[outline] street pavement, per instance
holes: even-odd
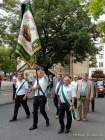
[[[25,114],[23,108],[20,108],[18,116],[18,120],[19,121],[10,123],[9,120],[10,119],[11,119],[13,112],[14,104],[11,104],[0,106],[0,140],[71,140],[105,140],[105,98],[100,98],[96,99],[96,108],[95,112],[92,113],[90,110],[90,113],[88,115],[88,121],[84,122],[85,121],[78,122],[74,120],[72,124],[71,133],[67,134],[59,134],[57,133],[59,129],[59,123],[57,119],[55,119],[55,109],[51,98],[49,101],[50,111],[48,111],[48,114],[50,118],[50,126],[47,128],[45,124],[45,121],[39,112],[39,120],[38,129],[30,132],[28,129],[32,126],[32,114],[30,119],[26,119],[25,116]],[[32,112],[32,101],[31,99],[28,103],[31,111]]]

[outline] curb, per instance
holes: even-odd
[[[0,104],[0,107],[3,106],[7,105],[14,104],[14,102],[8,102]]]

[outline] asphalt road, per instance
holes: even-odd
[[[71,131],[71,133],[67,134],[59,134],[57,133],[59,129],[59,123],[57,119],[55,119],[55,109],[53,105],[52,100],[49,100],[50,107],[50,111],[48,113],[50,120],[51,125],[47,128],[45,125],[45,121],[39,112],[39,120],[38,129],[30,132],[28,129],[32,126],[32,114],[30,119],[26,119],[25,116],[24,110],[21,108],[20,108],[17,122],[10,123],[9,120],[12,116],[14,106],[13,104],[9,105],[0,106],[0,140],[71,140],[69,139],[74,140],[105,140],[105,98],[101,98],[103,99],[97,99],[96,102],[96,109],[94,113],[90,112],[88,115],[88,121],[86,122],[80,121],[82,122],[73,121]],[[31,111],[32,112],[32,100],[28,102]]]

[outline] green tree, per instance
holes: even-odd
[[[92,55],[89,60],[90,64],[89,63],[89,67],[96,67],[97,60],[96,59],[96,55]]]
[[[45,66],[49,67],[54,63],[61,62],[63,63],[65,56],[71,52],[69,51],[73,51],[76,61],[82,62],[82,61],[90,55],[93,55],[93,53],[96,53],[96,48],[95,48],[91,39],[91,33],[92,35],[91,29],[92,25],[89,17],[86,10],[85,9],[83,4],[81,4],[80,0],[34,0],[32,4],[32,9],[34,18],[37,25],[38,30],[41,42],[42,48],[39,54],[38,55],[38,63],[39,63]],[[12,4],[16,4],[12,1],[10,0],[5,0],[6,4],[7,5],[8,3],[10,8]],[[13,23],[12,21],[11,23],[13,26],[10,27],[17,29],[19,29],[17,25],[17,19],[15,19],[16,26],[15,24],[15,27]],[[17,9],[15,8],[11,8],[13,10],[14,9],[15,14],[19,13]],[[11,41],[12,41],[14,36],[12,36],[10,40]],[[4,7],[8,10],[8,6]],[[10,30],[10,35],[12,35],[12,33]],[[11,46],[15,44],[17,43],[13,43]]]
[[[15,0],[4,0],[3,10],[5,11],[6,15],[4,13],[3,16],[1,12],[0,17],[0,42],[1,46],[5,46],[5,45],[13,48],[14,47],[15,49],[16,45],[17,39],[20,26],[19,17],[19,10],[17,4]]]
[[[94,18],[97,22],[97,19],[99,19],[99,17],[105,13],[104,6],[105,8],[105,0],[100,0],[102,1],[98,0],[90,0],[90,1],[87,6],[87,8],[89,12]],[[97,23],[97,31],[101,33],[101,37],[105,38],[105,21],[100,21],[102,22]]]
[[[11,54],[12,49],[10,48],[8,48],[0,47],[0,70],[4,71],[6,73],[15,72],[16,70],[16,58],[12,55]]]
[[[68,1],[62,0],[38,0],[40,1],[34,0],[33,3],[33,14],[35,18],[35,20],[37,24],[38,29],[42,45],[42,61],[44,57],[45,59],[44,63],[49,61],[52,63],[61,62],[63,62],[65,56],[71,51],[73,51],[76,59],[76,61],[82,61],[90,55],[96,52],[96,48],[93,45],[91,39],[91,30],[90,30],[92,25],[86,11],[85,10],[83,4],[82,6],[79,0],[72,1],[74,0],[66,0]]]
[[[3,46],[8,46],[10,49],[1,48],[0,53],[1,53],[0,58],[0,69],[1,69],[6,73],[12,72],[16,71],[16,61],[15,48],[17,43],[18,33],[20,29],[20,22],[21,24],[19,16],[20,15],[19,8],[17,1],[13,0],[3,0],[4,4],[3,3],[3,8],[2,8],[6,14],[6,15],[1,13],[0,16],[0,47]]]
[[[87,7],[89,11],[95,18],[99,18],[100,15],[104,14],[105,10],[104,12],[105,0],[89,0],[88,7]]]

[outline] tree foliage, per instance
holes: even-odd
[[[95,53],[94,55],[91,56],[89,60],[89,67],[96,67],[97,62]]]
[[[89,11],[95,18],[99,18],[100,15],[104,15],[102,14],[105,13],[104,8],[105,4],[105,0],[90,0],[88,4],[88,7],[87,7]]]
[[[0,42],[1,46],[5,46],[5,45],[10,47],[14,47],[15,48],[17,40],[17,34],[19,30],[20,26],[19,17],[19,12],[17,4],[15,0],[4,0],[4,2],[2,10],[4,10],[4,14],[2,15],[1,13],[0,18]]]
[[[65,56],[71,52],[69,51],[74,51],[75,60],[81,62],[90,55],[92,55],[96,53],[96,48],[95,48],[91,39],[91,35],[92,33],[91,29],[92,25],[89,17],[86,10],[85,11],[84,5],[82,5],[80,0],[34,0],[32,4],[32,9],[34,18],[37,25],[38,31],[40,37],[42,48],[37,58],[38,58],[38,63],[39,63],[45,66],[50,66],[54,63],[61,62],[63,63]],[[9,36],[7,36],[8,41],[10,46],[15,47],[16,43],[16,38],[18,33],[19,27],[19,19],[15,18],[11,20],[9,19],[11,23],[11,28]],[[19,15],[19,13],[17,9],[16,8],[12,8],[15,3],[15,7],[18,7],[16,2],[12,0],[5,0],[6,5],[5,7],[8,11],[8,7],[11,7],[11,12],[12,12]],[[5,38],[4,37],[3,41],[7,39]],[[12,33],[16,33],[15,35]],[[8,33],[4,34],[7,35],[7,34]]]
[[[0,70],[2,70],[6,73],[8,73],[16,71],[16,58],[13,56],[11,56],[11,52],[12,50],[13,49],[9,48],[0,47]]]
[[[12,72],[16,70],[16,60],[15,49],[17,42],[18,33],[20,29],[19,20],[20,20],[19,17],[19,11],[17,7],[18,7],[16,2],[15,0],[5,0],[3,1],[4,3],[2,8],[0,8],[4,11],[0,14],[0,69],[4,71],[5,73],[10,72]],[[5,48],[5,47],[9,47],[10,48]]]
[[[86,11],[85,10],[83,5],[81,5],[79,0],[74,0],[76,1],[70,0],[66,0],[68,1],[62,0],[44,0],[46,1],[41,0],[37,1],[38,0],[34,0],[33,3],[33,14],[35,18],[35,20],[37,24],[38,29],[42,45],[42,55],[44,56],[46,55],[47,56],[46,60],[51,62],[52,60],[52,63],[61,62],[63,61],[65,56],[71,51],[73,51],[75,56],[76,60],[81,62],[82,61],[90,55],[94,53],[95,53],[96,49],[93,45],[91,39],[91,31],[90,29],[92,25],[91,24],[90,19],[88,16]],[[42,59],[43,61],[43,56]]]
[[[104,13],[105,15],[105,8],[104,10],[105,6],[105,0],[100,0],[102,1],[98,0],[90,0],[90,2],[88,4],[87,8],[89,12],[94,18],[96,21],[100,18],[99,17],[103,15]],[[105,38],[105,21],[99,21],[101,22],[97,23],[97,31],[100,32],[101,36],[101,37]]]

